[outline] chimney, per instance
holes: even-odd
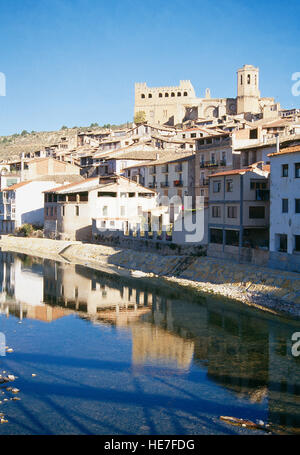
[[[280,151],[280,143],[279,134],[277,134],[276,139],[276,153],[279,153]]]

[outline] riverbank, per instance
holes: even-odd
[[[175,286],[186,287],[192,290],[204,293],[211,293],[227,297],[275,314],[287,314],[300,317],[300,274],[244,264],[238,264],[223,260],[204,257],[182,256],[167,256],[154,253],[107,246],[36,238],[24,238],[8,236],[2,236],[0,240],[0,247],[2,251],[12,251],[60,261],[65,261],[80,264],[109,273],[138,278],[159,278],[164,281]]]

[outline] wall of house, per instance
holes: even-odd
[[[299,271],[299,253],[294,251],[295,245],[294,235],[300,235],[300,214],[295,213],[295,198],[300,198],[299,191],[300,178],[295,178],[295,163],[300,163],[300,152],[298,153],[283,154],[276,157],[271,157],[271,168],[270,191],[271,196],[270,211],[270,247],[272,263],[273,267],[278,261],[278,266],[284,269],[289,268],[289,262],[291,267],[297,267]],[[287,234],[287,253],[282,253],[277,251],[276,234]],[[282,199],[289,199],[288,213],[282,213]],[[289,168],[289,172],[288,177],[282,177],[282,164],[288,164]]]

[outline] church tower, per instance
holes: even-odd
[[[260,113],[259,98],[260,98],[259,83],[259,69],[251,65],[245,65],[237,71],[238,80],[237,81],[237,114],[248,113],[254,113],[252,114]]]

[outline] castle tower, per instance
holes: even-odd
[[[240,69],[237,72],[237,114],[246,113],[254,113],[252,114],[260,113],[259,98],[260,98],[259,83],[259,69],[251,65],[245,65]]]

